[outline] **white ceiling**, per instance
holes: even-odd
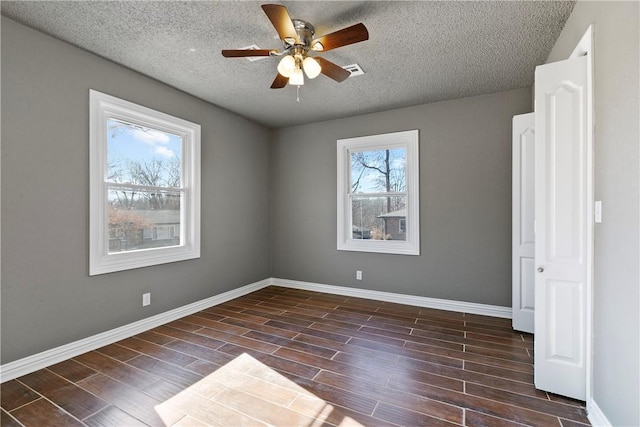
[[[287,7],[292,18],[304,19],[314,25],[318,36],[361,22],[369,29],[370,40],[323,53],[324,57],[342,66],[358,63],[366,73],[338,83],[322,75],[313,81],[306,80],[300,92],[300,104],[296,103],[295,87],[274,90],[269,88],[276,74],[277,57],[251,62],[244,58],[225,59],[220,54],[221,49],[235,49],[255,44],[264,49],[280,49],[282,45],[260,5],[267,2],[243,1],[2,1],[0,6],[3,15],[140,72],[207,101],[271,127],[276,127],[320,121],[401,107],[532,86],[535,66],[544,62],[574,5],[574,1],[490,1],[478,2],[448,1],[355,1],[295,1],[277,2]]]

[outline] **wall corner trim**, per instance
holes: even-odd
[[[205,309],[228,301],[271,285],[271,278],[260,281],[229,291],[147,318],[95,335],[7,363],[0,366],[0,384],[5,382],[71,358],[143,332]]]
[[[449,300],[338,286],[334,285],[313,283],[286,279],[268,278],[245,286],[144,319],[98,334],[4,364],[0,366],[0,384],[79,355],[113,343],[205,309],[231,300],[272,285],[276,286],[348,296],[451,311],[505,318],[511,318],[512,308]],[[603,414],[597,410],[602,415],[602,419],[606,420]],[[610,424],[597,424],[593,425],[612,425]]]
[[[285,279],[272,278],[270,284],[274,286],[279,286],[312,291],[383,301],[435,309],[504,318],[512,318],[512,307],[507,307],[490,305],[459,301],[441,299],[371,290],[354,288],[325,284],[321,284]]]
[[[607,418],[595,401],[596,400],[591,399],[587,404],[588,419],[593,427],[612,427],[613,425]]]

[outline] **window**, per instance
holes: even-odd
[[[90,275],[94,275],[196,258],[200,255],[200,126],[196,124],[92,90],[90,97]]]
[[[419,233],[419,170],[418,130],[337,140],[338,195],[337,250],[416,255],[420,254]]]

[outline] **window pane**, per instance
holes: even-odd
[[[108,219],[109,253],[180,245],[180,227],[181,223],[180,198],[180,191],[144,191],[115,188],[110,188],[108,192]]]
[[[406,148],[395,148],[382,150],[370,151],[350,152],[350,164],[351,168],[350,187],[352,193],[402,192],[406,191]]]
[[[406,196],[391,196],[387,197],[353,197],[351,202],[352,226],[352,239],[391,240],[406,240],[406,227],[400,228],[401,221],[406,223]]]
[[[163,187],[180,187],[181,171],[182,137],[176,135],[110,118],[107,122],[108,129],[107,166],[107,181],[111,182]]]

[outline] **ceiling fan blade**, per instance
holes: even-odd
[[[222,55],[227,58],[240,57],[250,57],[265,56],[269,56],[273,50],[265,49],[232,49],[228,50],[222,50]]]
[[[283,88],[288,84],[289,78],[285,77],[278,73],[272,84],[270,88],[273,89]]]
[[[281,40],[285,41],[286,39],[298,41],[298,36],[294,26],[286,7],[278,4],[265,4],[261,6],[275,28]]]
[[[314,57],[315,60],[320,64],[321,68],[321,73],[329,77],[338,82],[341,82],[345,80],[350,76],[350,72],[335,64],[321,57]]]
[[[311,44],[313,50],[326,51],[351,44],[363,41],[368,40],[369,36],[367,28],[361,23],[359,23],[354,25],[332,33],[325,35],[313,40]],[[318,42],[322,44],[322,49],[314,48],[314,47]]]

